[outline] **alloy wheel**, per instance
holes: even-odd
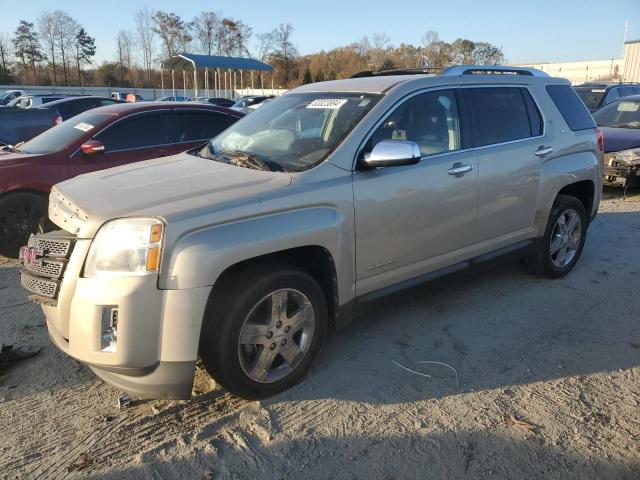
[[[550,254],[553,265],[558,268],[563,268],[570,264],[576,255],[579,247],[582,235],[582,226],[580,216],[576,210],[569,209],[564,211],[559,215],[551,235],[550,242]]]

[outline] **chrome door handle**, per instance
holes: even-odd
[[[461,175],[470,171],[473,169],[473,165],[468,165],[454,164],[454,166],[448,170],[448,174],[451,175]]]
[[[541,157],[549,154],[553,152],[555,150],[551,147],[540,147],[533,153],[537,156]]]

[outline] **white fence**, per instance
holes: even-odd
[[[171,88],[159,89],[132,88],[122,87],[79,87],[43,86],[0,85],[0,91],[7,90],[19,90],[23,91],[27,94],[63,94],[104,96],[109,97],[112,92],[123,92],[139,94],[145,100],[153,100],[173,94]],[[217,92],[222,96],[226,98],[236,98],[246,95],[281,95],[287,91],[286,89],[272,89],[268,88],[260,89],[242,88],[244,89],[224,90]],[[175,95],[182,96],[193,97],[194,91],[190,89],[185,90],[176,88]],[[198,94],[201,96],[215,96],[212,88],[208,92],[203,89],[199,89]]]

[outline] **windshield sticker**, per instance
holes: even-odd
[[[634,112],[638,111],[640,107],[640,103],[636,102],[625,101],[621,101],[618,105],[617,111],[622,112]]]
[[[338,109],[342,107],[346,102],[347,104],[347,99],[316,99],[305,108],[314,109]]]
[[[94,126],[86,123],[81,122],[73,127],[77,129],[78,129],[84,132],[87,132],[94,128]]]
[[[591,92],[594,93],[603,93],[607,90],[603,89],[592,89]]]

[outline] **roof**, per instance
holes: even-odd
[[[138,112],[158,110],[177,109],[181,109],[212,110],[236,116],[242,116],[241,112],[227,108],[213,105],[214,104],[191,102],[146,101],[140,102],[117,103],[85,111],[87,112],[109,114],[114,115],[125,115]]]
[[[183,53],[164,60],[161,65],[163,69],[176,70],[186,70],[210,68],[212,69],[219,68],[249,70],[272,71],[273,67],[263,62],[251,58],[220,56],[203,55],[197,54]]]
[[[295,93],[306,92],[347,92],[370,93],[382,93],[388,90],[394,86],[405,81],[421,78],[431,77],[434,75],[394,75],[392,76],[384,76],[364,77],[318,82],[301,86],[295,89]]]

